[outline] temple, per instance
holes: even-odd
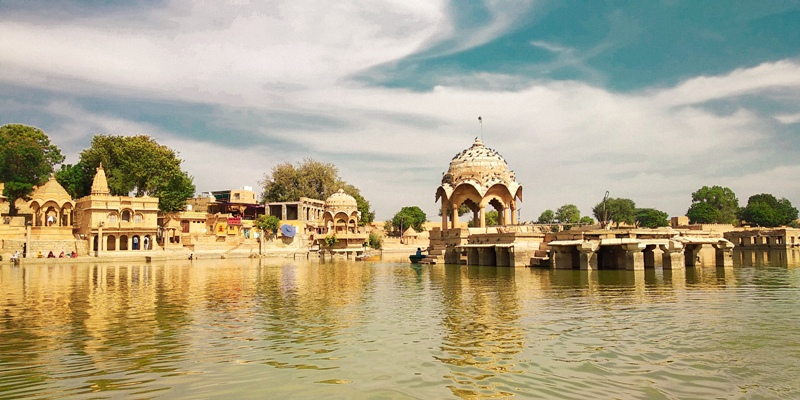
[[[77,235],[90,243],[90,252],[97,256],[106,251],[112,252],[150,250],[158,249],[157,237],[158,229],[158,198],[146,196],[141,197],[119,196],[112,196],[108,184],[106,174],[101,164],[96,170],[92,185],[90,194],[75,201],[75,231]]]

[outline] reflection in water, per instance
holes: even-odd
[[[209,260],[160,264],[76,265],[0,267],[0,390],[3,398],[101,397],[170,398],[268,397],[398,398],[618,397],[622,398],[799,397],[796,361],[800,354],[800,268],[793,268],[792,252],[777,254],[738,254],[734,268],[697,267],[684,270],[602,271],[551,270],[453,266],[411,266],[399,263],[266,263],[255,260]],[[771,260],[754,268],[742,260]]]
[[[524,346],[524,332],[519,323],[519,303],[515,295],[514,274],[515,270],[510,268],[447,266],[442,291],[444,317],[442,324],[445,329],[441,349],[444,354],[435,356],[437,360],[452,366],[452,374],[445,377],[454,381],[449,387],[456,396],[472,398],[477,397],[506,397],[513,394],[502,390],[498,383],[503,381],[502,375],[506,373],[522,373],[515,368],[515,356]]]

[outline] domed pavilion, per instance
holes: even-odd
[[[353,233],[357,232],[360,215],[355,198],[345,193],[342,188],[327,198],[324,206],[323,221],[328,233]]]
[[[441,183],[436,192],[436,202],[441,198],[442,230],[448,229],[448,216],[450,216],[450,223],[449,228],[457,228],[458,210],[461,205],[466,204],[473,212],[474,218],[473,227],[486,227],[486,206],[491,206],[498,211],[498,222],[502,225],[517,224],[516,212],[517,208],[517,200],[522,201],[522,186],[516,182],[514,172],[510,170],[504,158],[496,151],[485,146],[481,140],[476,138],[472,146],[457,154],[450,162],[448,171],[443,175]]]
[[[32,222],[34,227],[67,227],[69,231],[67,237],[71,237],[72,222],[75,203],[65,189],[58,183],[53,174],[51,174],[49,180],[34,191],[28,204],[33,212],[33,220]]]

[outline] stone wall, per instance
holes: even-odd
[[[30,248],[28,251],[28,258],[33,258],[37,256],[40,251],[44,258],[52,251],[56,257],[62,252],[69,253],[74,251],[80,256],[89,256],[89,250],[88,243],[83,240],[32,240]],[[2,249],[3,259],[8,259],[16,250],[22,253],[25,243],[25,239],[7,239],[2,241]]]

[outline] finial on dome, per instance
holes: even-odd
[[[473,142],[473,147],[482,147],[484,146],[480,138],[476,137],[474,143]]]

